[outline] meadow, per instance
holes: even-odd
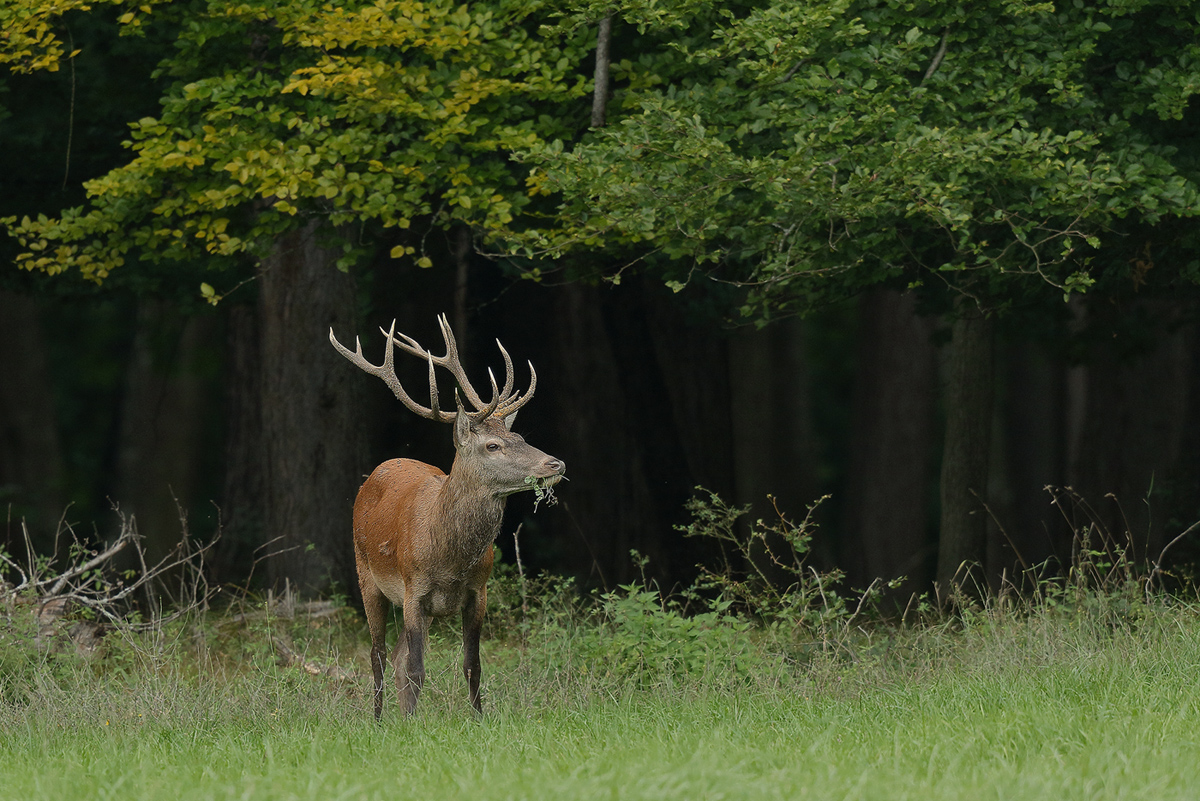
[[[502,575],[484,646],[485,715],[477,718],[468,707],[454,626],[432,632],[430,673],[416,717],[399,715],[390,679],[383,721],[372,720],[365,622],[348,606],[324,604],[311,614],[294,605],[239,603],[140,633],[111,631],[96,651],[84,654],[65,637],[45,638],[10,602],[0,640],[0,799],[260,799],[509,798],[1132,799],[1195,798],[1200,784],[1200,605],[1146,596],[1137,589],[1084,589],[1033,602],[990,601],[904,623],[866,622],[844,613],[817,625],[749,620],[724,606],[689,612],[643,584],[601,596],[580,595],[566,582],[546,579],[520,597]]]

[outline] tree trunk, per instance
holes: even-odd
[[[1072,467],[1072,485],[1088,502],[1118,547],[1129,546],[1131,558],[1138,562],[1157,556],[1163,544],[1164,500],[1161,490],[1170,482],[1177,467],[1185,425],[1191,363],[1190,342],[1187,329],[1175,325],[1181,309],[1171,301],[1146,301],[1124,307],[1089,308],[1093,325],[1111,327],[1113,333],[1103,338],[1104,343],[1084,369],[1084,415],[1074,450],[1077,455]],[[1154,345],[1141,349],[1130,341],[1132,320],[1140,320]]]
[[[637,443],[626,426],[628,403],[621,389],[620,368],[602,315],[603,290],[575,283],[550,292],[545,328],[555,332],[549,343],[553,349],[547,360],[554,366],[542,370],[544,389],[540,387],[535,405],[548,403],[559,426],[531,426],[546,438],[547,450],[567,460],[569,481],[560,493],[563,512],[575,522],[574,530],[559,542],[547,542],[542,551],[558,550],[563,567],[593,585],[612,587],[631,578],[628,555],[633,546],[646,553],[648,544],[640,540],[640,531],[662,522],[650,519],[649,481],[654,467],[646,464]]]
[[[5,535],[19,541],[19,520],[25,519],[38,546],[52,541],[57,521],[64,510],[62,486],[63,463],[55,417],[53,392],[38,310],[32,297],[0,290],[0,392],[0,502],[18,526]]]
[[[205,383],[197,368],[198,358],[215,332],[211,316],[182,316],[175,304],[145,299],[138,305],[137,328],[128,362],[121,411],[115,499],[124,512],[134,514],[150,560],[155,562],[167,555],[178,542],[183,531],[181,517],[188,512],[195,501],[201,454],[201,436],[209,406]]]
[[[253,568],[257,549],[265,542],[264,523],[263,441],[262,436],[263,408],[261,382],[260,334],[256,307],[230,304],[226,309],[226,343],[224,363],[225,412],[224,467],[221,512],[222,535],[214,560],[215,577],[219,583],[241,582],[248,579]]]
[[[992,427],[993,374],[993,341],[991,321],[960,303],[960,317],[953,323],[952,340],[948,345],[944,376],[945,434],[941,478],[941,525],[936,580],[941,591],[946,594],[955,583],[974,594],[985,588],[981,571],[986,557],[988,519],[980,499],[986,499]]]
[[[468,363],[472,360],[468,357],[471,340],[468,324],[468,313],[470,282],[470,262],[475,250],[470,227],[464,224],[456,227],[450,233],[449,249],[454,268],[455,280],[454,284],[453,307],[451,319],[457,340],[464,347],[462,352]]]
[[[1172,519],[1163,522],[1163,537],[1167,543],[1200,517],[1200,327],[1193,323],[1185,333],[1185,347],[1189,355],[1190,364],[1186,389],[1187,404],[1180,438],[1179,463],[1172,486],[1177,491],[1171,505]],[[1170,570],[1174,566],[1200,562],[1200,539],[1192,536],[1174,545],[1165,558],[1163,568]],[[1163,553],[1161,547],[1149,555],[1155,560]]]
[[[503,340],[516,357],[532,359],[540,375],[537,396],[516,426],[528,430],[532,443],[567,461],[569,481],[558,488],[559,507],[525,517],[520,549],[526,562],[575,573],[587,584],[613,586],[640,577],[628,554],[631,548],[650,558],[650,571],[665,586],[689,582],[708,548],[704,542],[684,538],[673,526],[688,521],[684,505],[697,483],[730,497],[729,406],[724,340],[707,324],[689,325],[675,298],[661,285],[633,277],[614,289],[574,283],[559,287],[520,286],[512,290]],[[527,501],[514,496],[508,507],[515,516],[528,509]]]
[[[270,563],[270,579],[278,589],[286,582],[305,596],[328,592],[336,585],[345,590],[354,586],[351,522],[353,499],[362,478],[363,425],[359,418],[359,382],[353,380],[355,371],[330,345],[328,338],[331,325],[345,336],[354,330],[354,288],[352,278],[335,267],[336,254],[317,245],[315,223],[282,237],[260,267],[261,376],[265,536],[277,540]]]
[[[771,525],[779,520],[768,494],[775,498],[779,508],[793,523],[803,519],[808,505],[816,500],[811,401],[803,322],[791,318],[759,330],[746,329],[730,339],[729,360],[732,442],[736,504],[750,506],[748,523],[760,519]],[[773,566],[763,563],[764,573],[785,583],[795,578],[778,574]]]
[[[664,579],[669,575],[669,544],[673,523],[677,522],[692,488],[687,469],[687,460],[659,355],[652,323],[655,316],[647,299],[651,290],[641,278],[635,278],[617,291],[608,293],[601,308],[604,327],[614,363],[615,387],[622,397],[620,406],[626,413],[618,425],[623,429],[642,480],[634,490],[638,498],[640,524],[629,528],[631,539],[624,551],[618,553],[618,574],[625,581],[633,578],[626,572],[628,549],[633,548],[648,557]],[[671,357],[688,360],[687,351],[676,351]]]
[[[932,567],[933,544],[928,533],[929,470],[936,396],[936,351],[932,343],[932,326],[916,314],[914,294],[877,290],[864,295],[860,308],[858,359],[852,406],[850,459],[843,530],[844,562],[853,585],[865,587],[874,579],[891,580],[905,575],[910,580],[893,596],[903,604],[912,593],[926,587]]]
[[[1003,463],[1003,475],[992,474],[996,511],[1005,530],[991,533],[988,560],[990,578],[994,582],[1002,570],[1012,579],[1055,558],[1064,564],[1070,553],[1069,537],[1065,538],[1061,517],[1044,487],[1067,484],[1065,470],[1067,373],[1063,364],[1053,359],[1033,343],[1019,340],[1005,346],[998,372],[1004,371],[1005,387],[1001,408],[997,410],[999,434],[993,452]]]

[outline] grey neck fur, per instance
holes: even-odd
[[[494,492],[468,466],[467,461],[457,458],[440,491],[435,510],[434,524],[431,528],[443,548],[454,557],[454,562],[464,570],[476,564],[495,539],[499,531],[507,498]]]

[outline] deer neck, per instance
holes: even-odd
[[[457,458],[440,491],[435,509],[435,524],[431,530],[441,533],[442,546],[466,563],[473,564],[492,544],[499,530],[507,497],[497,494],[468,467]]]

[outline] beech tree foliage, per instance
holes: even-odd
[[[1200,88],[1200,24],[1191,5],[1163,1],[924,3],[876,0],[657,3],[658,16],[649,18],[643,3],[618,5],[618,18],[679,33],[662,47],[686,68],[623,90],[623,107],[633,111],[574,146],[552,141],[530,148],[523,157],[537,168],[538,189],[564,196],[558,230],[533,232],[514,248],[517,252],[562,254],[580,246],[629,242],[670,256],[667,279],[675,289],[701,275],[751,286],[744,312],[757,318],[779,308],[799,310],[879,282],[947,285],[989,307],[1050,288],[1057,297],[1105,280],[1138,281],[1128,256],[1106,261],[1104,253],[1129,248],[1133,228],[1196,215],[1198,209],[1195,94]],[[1200,265],[1192,258],[1174,263],[1173,277],[1200,281]],[[1161,253],[1164,237],[1135,243]]]
[[[59,34],[57,25],[63,15],[76,11],[90,11],[94,6],[111,5],[114,0],[61,0],[51,3],[26,0],[12,0],[0,8],[0,65],[5,65],[14,73],[27,73],[43,70],[57,72],[62,62],[78,53],[77,49],[68,50],[68,45]],[[135,18],[131,15],[126,21],[133,24]]]
[[[508,158],[509,151],[536,147],[546,139],[572,136],[572,124],[561,109],[586,93],[586,81],[575,73],[586,35],[548,38],[537,35],[537,1],[460,5],[444,0],[369,0],[334,5],[310,0],[212,0],[122,4],[121,22],[131,34],[155,28],[175,41],[159,70],[172,79],[158,115],[131,123],[130,162],[87,184],[89,203],[58,216],[5,220],[25,249],[17,264],[54,274],[72,270],[98,283],[134,256],[158,261],[210,258],[217,267],[244,255],[260,257],[278,237],[317,218],[328,232],[340,231],[343,268],[361,253],[353,224],[406,228],[421,217],[443,226],[461,222],[486,232],[504,229],[531,200],[522,173]],[[5,61],[20,69],[53,69],[66,54],[51,25],[57,12],[89,9],[89,3],[22,1],[8,13],[23,21],[18,36],[5,40]],[[392,256],[413,256],[425,267],[430,261],[411,244],[395,247]],[[205,283],[204,294],[219,298],[220,292]]]

